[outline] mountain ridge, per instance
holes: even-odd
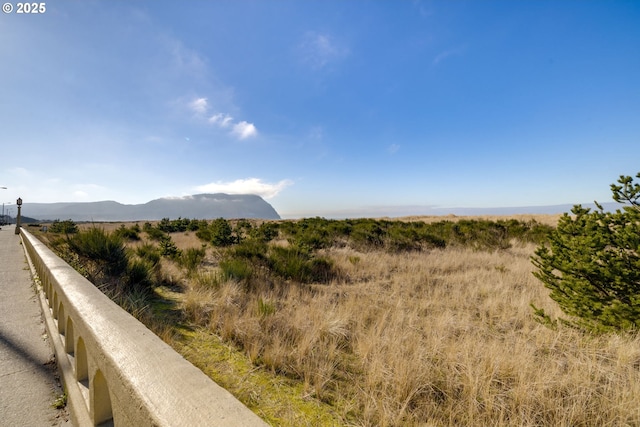
[[[272,206],[259,196],[248,194],[204,193],[187,196],[171,198],[158,198],[142,204],[124,204],[114,201],[37,203],[24,203],[22,207],[22,215],[41,220],[70,219],[76,221],[125,221],[158,220],[165,218],[177,218],[210,219],[222,217],[227,219],[238,218],[280,219],[280,216]]]

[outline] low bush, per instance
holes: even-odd
[[[252,228],[249,233],[251,238],[265,243],[269,242],[278,236],[279,232],[279,224],[272,222],[264,222],[260,226]]]
[[[126,270],[128,261],[123,241],[116,233],[107,234],[103,228],[92,227],[84,231],[78,232],[68,239],[69,247],[79,255],[90,259],[99,262],[102,266],[107,274],[112,275],[120,275]]]
[[[265,260],[267,252],[268,247],[266,243],[262,241],[254,239],[248,239],[236,245],[230,250],[230,254],[234,257],[239,258],[243,258],[256,261]]]
[[[70,219],[62,221],[58,220],[54,220],[52,224],[48,227],[48,231],[53,233],[57,233],[74,234],[78,232],[78,228],[75,222]]]
[[[161,257],[160,250],[155,246],[151,244],[143,244],[143,245],[136,247],[136,254],[141,258],[151,263],[152,267],[156,265],[160,262]]]
[[[161,255],[169,258],[176,259],[182,255],[182,251],[178,248],[169,235],[164,235],[161,239],[159,249]]]
[[[153,283],[151,278],[153,277],[153,266],[149,261],[142,259],[136,259],[129,262],[126,272],[126,278],[127,284],[140,290],[148,290],[152,287]]]
[[[118,236],[122,238],[122,239],[136,241],[141,239],[139,235],[140,231],[140,227],[136,224],[130,227],[126,227],[123,223],[114,233]]]
[[[282,247],[276,246],[270,248],[268,259],[269,266],[274,273],[286,279],[290,279],[302,283],[318,282],[327,283],[334,274],[332,262],[327,258],[313,256],[308,249],[298,246]]]
[[[162,230],[158,228],[153,226],[150,222],[146,222],[143,227],[143,231],[147,234],[150,239],[157,241],[159,241],[169,234],[167,234],[167,233]]]
[[[191,272],[195,271],[197,267],[201,264],[205,256],[205,248],[189,248],[182,252],[182,255],[178,258],[180,265],[187,269],[190,273]]]
[[[253,266],[250,260],[239,258],[227,258],[220,261],[220,267],[222,271],[223,279],[228,280],[247,281],[253,276]]]

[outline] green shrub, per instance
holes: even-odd
[[[168,218],[164,218],[157,224],[156,228],[166,233],[180,232],[184,232],[190,229],[193,231],[197,230],[198,226],[198,221],[179,217],[178,219],[172,220]],[[192,226],[193,222],[196,224]]]
[[[229,258],[223,259],[220,263],[220,267],[222,271],[223,278],[226,280],[231,279],[239,281],[249,280],[253,274],[253,267],[250,261],[245,259],[239,258]]]
[[[266,259],[267,250],[268,248],[267,244],[262,241],[253,239],[247,239],[236,245],[231,249],[231,253],[233,257],[249,259],[250,260],[262,260]]]
[[[151,263],[152,267],[156,265],[160,262],[161,257],[160,250],[156,246],[149,244],[144,244],[136,248],[136,254],[141,258]]]
[[[171,258],[179,258],[182,254],[182,250],[178,249],[175,243],[174,243],[169,235],[164,235],[160,241],[160,247],[159,245],[160,255]]]
[[[261,241],[265,243],[269,242],[278,236],[279,232],[279,224],[272,222],[265,222],[259,226],[251,229],[249,233],[250,237],[256,240]]]
[[[62,221],[58,220],[54,220],[52,224],[48,227],[48,231],[54,233],[76,234],[79,230],[75,222],[70,219]]]
[[[210,239],[211,243],[215,246],[228,246],[236,242],[236,240],[233,235],[233,231],[229,221],[223,218],[220,218],[213,220],[209,227],[210,233]]]
[[[239,243],[250,236],[252,231],[253,227],[251,223],[245,219],[241,219],[237,221],[237,222],[233,230],[233,233],[235,237],[235,243]]]
[[[126,280],[129,285],[142,289],[147,289],[151,288],[153,283],[152,280],[153,265],[149,261],[142,259],[137,259],[129,262],[126,273]]]
[[[384,237],[385,231],[381,223],[374,220],[360,220],[353,224],[350,234],[350,238],[352,242],[356,247],[367,248],[379,248],[383,246],[384,242]]]
[[[84,231],[79,232],[69,238],[69,245],[71,249],[81,256],[100,262],[107,273],[111,275],[119,275],[124,272],[127,267],[128,261],[124,244],[121,238],[114,233],[110,234],[106,233],[102,228],[92,227]]]
[[[179,259],[180,264],[188,270],[193,271],[200,265],[203,260],[205,256],[205,248],[189,248],[184,251]]]
[[[320,282],[328,282],[334,275],[332,262],[328,259],[323,257],[313,257],[308,249],[297,246],[284,247],[276,246],[269,249],[268,263],[272,271],[284,278],[293,280],[301,283]]]
[[[549,240],[537,249],[532,261],[537,270],[533,273],[551,291],[550,296],[571,319],[561,321],[592,331],[605,331],[623,329],[639,329],[640,322],[640,184],[634,183],[631,177],[621,176],[617,183],[611,186],[614,200],[627,203],[622,209],[612,212],[605,211],[599,204],[594,212],[577,204],[569,214],[563,215],[554,231],[549,235]],[[548,321],[543,311],[534,307],[539,318]],[[640,179],[640,172],[636,177]]]
[[[149,238],[156,241],[160,241],[164,238],[168,236],[168,234],[160,229],[152,226],[148,221],[143,227],[143,231],[146,232]]]
[[[123,239],[130,240],[136,240],[134,241],[140,240],[139,232],[140,232],[139,225],[138,227],[134,226],[128,228],[122,223],[121,226],[114,233]]]

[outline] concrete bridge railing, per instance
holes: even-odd
[[[263,421],[235,398],[187,361],[142,324],[113,302],[27,231],[22,229],[21,234],[23,245],[42,286],[40,297],[48,331],[54,347],[58,364],[67,395],[68,405],[73,422],[78,427],[103,425],[124,426],[267,426]]]

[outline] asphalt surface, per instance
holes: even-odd
[[[71,426],[65,409],[58,410],[51,405],[63,393],[58,377],[54,354],[46,333],[41,310],[19,235],[15,235],[15,225],[1,226],[0,235],[0,427],[32,427]]]

